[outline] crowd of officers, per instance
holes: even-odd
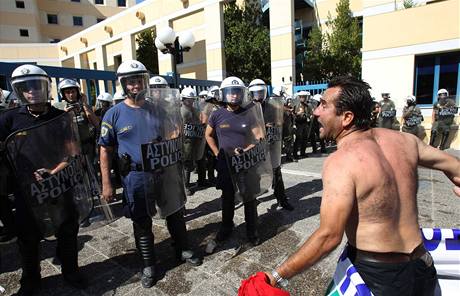
[[[254,184],[235,183],[233,173],[222,147],[232,147],[236,156],[243,155],[262,142],[256,142],[264,136],[277,124],[268,119],[272,102],[280,101],[282,110],[279,138],[286,161],[296,161],[300,157],[307,157],[306,150],[309,141],[313,153],[326,153],[326,144],[330,144],[319,138],[319,124],[313,113],[321,99],[321,95],[300,91],[292,97],[287,95],[284,88],[274,88],[272,97],[268,96],[267,85],[260,79],[251,80],[248,88],[238,77],[228,77],[219,85],[197,94],[194,88],[187,87],[182,90],[180,113],[184,127],[182,168],[183,174],[178,182],[184,187],[168,199],[173,199],[175,207],[171,209],[171,201],[165,201],[163,206],[156,200],[160,215],[164,218],[174,244],[173,249],[178,260],[196,266],[203,262],[189,243],[184,219],[186,196],[192,196],[195,191],[211,186],[222,190],[222,220],[215,241],[219,244],[229,238],[234,228],[233,220],[237,193],[244,206],[247,240],[252,245],[258,245],[260,241],[258,233],[257,193],[242,187],[255,186],[262,190],[262,176],[246,176]],[[103,93],[98,96],[95,109],[90,106],[77,81],[73,79],[63,79],[58,86],[62,101],[51,106],[50,79],[46,72],[34,65],[22,65],[13,72],[11,83],[16,97],[6,91],[1,92],[0,117],[0,143],[4,144],[7,137],[16,131],[42,124],[66,112],[74,111],[81,147],[81,153],[85,155],[95,170],[102,186],[102,198],[109,203],[115,196],[115,190],[120,184],[123,188],[123,214],[132,220],[136,246],[143,263],[141,281],[143,287],[148,288],[155,284],[155,266],[156,262],[152,221],[152,214],[145,201],[146,187],[139,145],[140,138],[151,137],[148,124],[157,125],[165,124],[158,110],[152,111],[153,105],[140,95],[147,90],[152,97],[170,88],[167,81],[159,76],[149,77],[149,73],[142,63],[133,60],[123,62],[116,71],[122,90],[114,94]],[[2,240],[9,240],[16,235],[23,269],[19,294],[30,295],[40,288],[40,267],[38,247],[42,237],[23,193],[17,190],[19,180],[7,173],[9,167],[3,145],[0,174],[0,218],[2,222]],[[82,288],[86,287],[86,279],[78,272],[77,237],[79,228],[89,225],[89,220],[81,221],[75,209],[67,209],[71,214],[56,230],[57,245],[56,256],[61,263],[64,280],[73,287]],[[430,144],[434,145],[440,135],[442,149],[447,148],[450,127],[453,122],[455,103],[449,98],[446,90],[442,89],[438,93],[438,100],[433,109],[433,125]],[[285,193],[281,170],[281,149],[273,150],[272,161],[269,166],[273,189],[279,207],[289,211],[294,210]],[[381,102],[376,103],[372,116],[374,126],[394,129],[396,125],[396,108],[388,93],[383,93]],[[419,135],[418,129],[423,118],[414,97],[409,96],[403,111],[403,131]],[[241,130],[229,124],[235,116],[241,114],[256,114],[241,117],[241,126],[251,126],[250,133],[256,144],[245,145],[247,129]],[[259,107],[265,119],[265,126],[258,130],[257,125]],[[191,175],[196,170],[198,181],[192,185]]]

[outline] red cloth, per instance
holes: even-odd
[[[289,292],[278,288],[273,287],[269,284],[269,280],[266,274],[262,272],[257,272],[256,274],[251,276],[247,279],[242,281],[241,285],[238,291],[238,296],[290,296]]]

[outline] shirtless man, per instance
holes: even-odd
[[[271,273],[266,273],[272,285],[287,283],[285,279],[290,278],[313,265],[336,248],[341,243],[344,231],[348,239],[348,256],[367,285],[375,295],[433,295],[437,277],[431,257],[424,248],[418,221],[417,201],[416,197],[418,184],[417,165],[443,171],[450,180],[455,184],[454,193],[460,197],[460,160],[425,144],[413,135],[381,128],[369,129],[372,102],[367,83],[348,77],[340,77],[330,82],[321,100],[320,106],[314,112],[320,124],[320,138],[337,140],[338,150],[327,158],[324,164],[323,175],[323,193],[320,214],[320,226],[296,253],[292,255]]]

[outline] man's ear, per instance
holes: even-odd
[[[350,111],[345,111],[342,115],[342,126],[346,128],[346,127],[350,127],[353,123],[354,119],[354,114]]]

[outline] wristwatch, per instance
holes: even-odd
[[[281,277],[276,270],[273,270],[271,273],[274,278],[275,278],[276,284],[277,285],[283,288],[286,288],[288,285],[288,280]]]

